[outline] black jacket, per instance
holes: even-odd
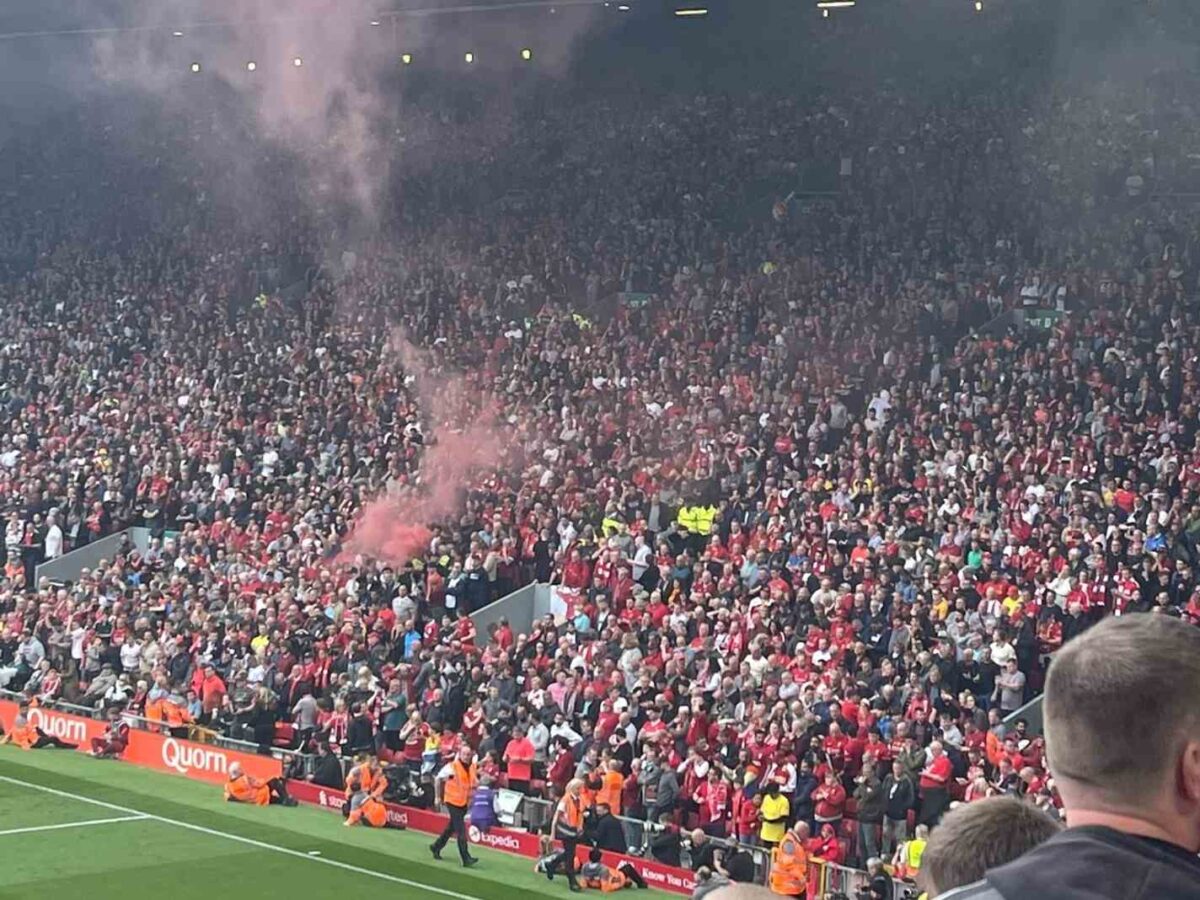
[[[592,823],[591,838],[594,845],[602,850],[624,854],[628,852],[627,842],[621,822],[613,815],[596,816]]]
[[[878,824],[882,822],[886,811],[888,798],[884,793],[881,782],[875,777],[870,780],[858,785],[854,792],[854,797],[858,805],[858,818],[861,822],[869,824]]]
[[[312,783],[324,787],[340,790],[344,788],[344,780],[341,766],[337,758],[328,754],[318,758],[315,771],[313,775]]]
[[[681,838],[679,832],[670,828],[655,835],[651,841],[650,847],[653,858],[664,865],[672,866],[677,868],[681,866]]]
[[[882,782],[882,792],[884,799],[886,817],[895,821],[906,820],[908,811],[915,805],[916,793],[913,780],[906,775],[898,779],[889,773]]]
[[[1089,900],[1181,900],[1200,897],[1200,858],[1182,848],[1157,840],[1132,836],[1105,827],[1087,826],[1066,830],[1013,862],[988,872],[984,880],[973,885],[941,895],[939,900]]]

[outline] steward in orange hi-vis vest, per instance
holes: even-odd
[[[547,862],[544,871],[548,879],[553,880],[555,874],[561,868],[566,876],[571,890],[575,892],[581,890],[576,878],[575,865],[576,848],[582,836],[583,826],[582,792],[585,782],[577,778],[567,784],[565,795],[558,803],[551,825],[551,837],[562,842],[562,851]]]
[[[224,797],[227,802],[238,802],[264,806],[270,804],[276,804],[295,807],[296,801],[289,797],[283,778],[274,778],[264,782],[254,778],[243,771],[241,765],[235,762],[229,767],[229,777],[224,786]]]
[[[76,749],[78,745],[66,742],[56,737],[47,734],[29,723],[24,714],[18,714],[14,722],[12,731],[6,734],[0,728],[0,744],[11,743],[25,750],[41,749],[45,748]]]
[[[32,726],[25,724],[16,724],[11,732],[6,734],[0,739],[0,743],[11,743],[25,750],[33,750],[38,737],[36,729]]]
[[[596,847],[589,852],[589,861],[582,866],[580,872],[584,887],[609,893],[636,886],[641,889],[647,888],[647,884],[632,864],[628,862],[622,862],[615,868],[605,865],[602,861],[602,852]]]
[[[809,864],[804,839],[807,827],[803,825],[797,825],[798,830],[788,829],[779,845],[772,850],[771,868],[769,878],[769,886],[772,892],[788,897],[801,898],[806,897]]]
[[[435,859],[441,860],[441,852],[452,837],[456,837],[462,865],[469,868],[479,861],[469,854],[465,818],[472,795],[478,783],[477,767],[474,761],[474,752],[469,745],[464,744],[458,750],[456,757],[441,768],[435,779],[435,794],[439,803],[444,802],[449,819],[449,823],[435,842],[429,848]]]
[[[347,811],[346,826],[352,826],[361,822],[373,827],[382,828],[389,826],[386,806],[382,800],[389,783],[376,758],[370,755],[363,756],[358,765],[351,769],[346,781]],[[396,824],[396,828],[403,828],[403,824]]]

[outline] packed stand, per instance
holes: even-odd
[[[454,165],[422,171],[427,187],[387,236],[354,243],[353,259],[311,268],[299,295],[246,291],[246,275],[317,254],[302,220],[270,216],[241,227],[215,211],[179,231],[203,182],[195,173],[163,173],[163,193],[130,182],[130,202],[163,205],[162,227],[100,245],[44,221],[7,240],[0,398],[9,416],[0,444],[7,563],[0,591],[0,685],[34,698],[129,711],[180,732],[319,751],[323,758],[374,752],[405,770],[406,800],[430,803],[432,775],[467,743],[489,785],[553,799],[584,777],[595,841],[608,849],[643,848],[665,864],[714,865],[711,837],[773,847],[795,822],[815,858],[858,865],[881,855],[909,874],[925,834],[951,804],[1003,793],[1055,808],[1038,737],[1001,720],[1035,696],[1052,652],[1103,615],[1139,609],[1200,618],[1195,569],[1200,532],[1195,209],[1121,187],[1068,235],[1042,181],[1021,178],[1055,143],[1021,146],[1020,103],[905,106],[886,93],[794,102],[730,96],[677,97],[643,109],[567,106],[481,166],[479,181],[501,172],[514,191],[472,210]],[[355,554],[351,534],[374,497],[435,490],[423,460],[480,420],[491,430],[495,451],[438,522],[419,550],[400,559]],[[835,200],[773,194],[744,221],[740,173],[784,174],[800,139],[815,152],[837,146],[860,167]],[[517,635],[503,623],[480,634],[467,614],[536,579],[572,598],[571,616]],[[67,586],[35,583],[36,565],[131,524],[151,529],[149,550],[126,546]],[[986,325],[1014,309],[1054,313],[1048,329]],[[395,354],[394,328],[422,347],[419,372]],[[653,823],[648,830],[620,824],[607,813]],[[429,384],[453,401],[430,407]]]

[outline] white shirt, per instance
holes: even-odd
[[[559,724],[554,724],[550,729],[550,735],[552,740],[560,737],[564,737],[572,747],[582,739],[581,735],[572,729],[566,722]]]
[[[991,643],[991,660],[998,665],[1002,667],[1010,660],[1016,659],[1016,653],[1011,643]]]
[[[632,575],[634,580],[640,580],[648,569],[653,554],[651,549],[648,545],[643,544],[635,551],[632,569]]]
[[[87,635],[87,629],[77,625],[71,633],[71,655],[74,660],[83,660],[84,642]]]
[[[120,657],[123,668],[127,671],[139,668],[142,649],[137,643],[125,644],[120,648]]]
[[[52,559],[62,555],[63,541],[63,534],[61,528],[56,524],[50,526],[46,532],[45,541],[45,554],[48,559]]]

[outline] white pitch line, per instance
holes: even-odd
[[[121,817],[73,822],[0,830],[0,837],[4,836],[93,826],[132,821],[140,821],[148,819],[146,815],[139,814]]]
[[[340,869],[410,887],[458,900],[481,900],[479,898],[381,872],[368,869],[321,856],[311,856],[307,853],[179,820],[167,818],[131,808],[122,806],[6,776],[0,776],[0,781],[93,805],[210,835],[321,864],[332,866]]]

